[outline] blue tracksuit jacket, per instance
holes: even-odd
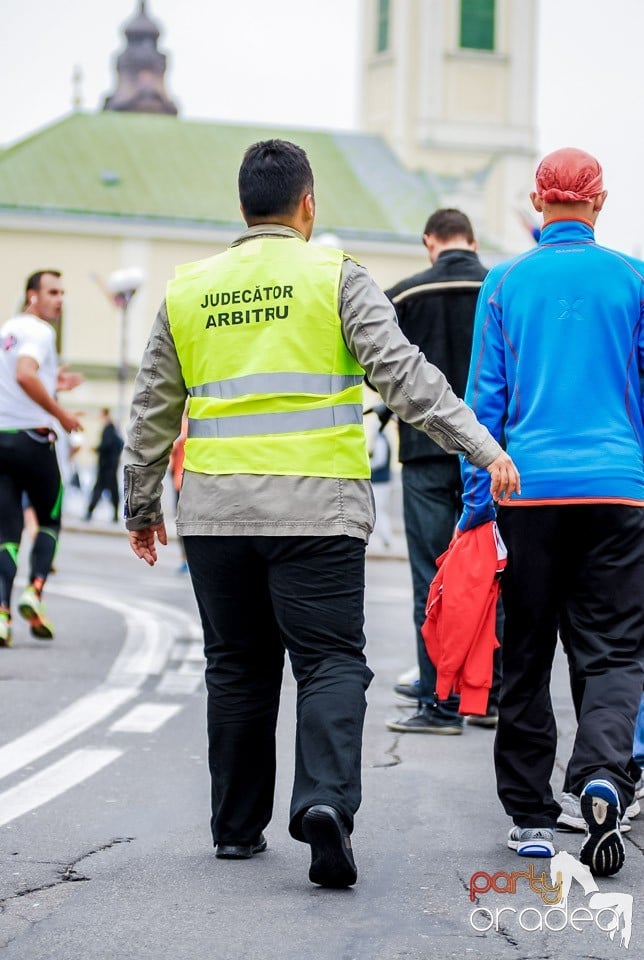
[[[644,403],[641,380],[644,369],[644,263],[596,244],[592,225],[582,220],[559,220],[544,226],[537,248],[492,269],[485,280],[477,304],[471,363],[465,399],[496,439],[505,438],[506,447],[521,473],[522,495],[511,500],[516,506],[585,502],[614,502],[644,506]],[[465,530],[494,517],[487,472],[463,461],[464,511],[458,526]]]

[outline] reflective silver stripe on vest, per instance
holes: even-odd
[[[189,395],[196,398],[211,397],[222,399],[230,399],[249,394],[310,394],[328,396],[361,383],[363,379],[363,375],[334,375],[287,372],[285,373],[271,373],[253,374],[206,383],[188,388]]]
[[[188,431],[188,439],[231,438],[246,436],[280,434],[307,431],[342,425],[361,424],[363,419],[363,409],[361,405],[353,404],[342,404],[337,406],[302,411],[273,413],[201,419],[189,418]]]

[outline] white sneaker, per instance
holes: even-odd
[[[402,673],[397,677],[397,684],[410,685],[419,680],[419,666],[415,666]]]
[[[534,857],[554,857],[554,831],[548,828],[524,828],[515,826],[510,829],[506,846],[516,851],[519,856]]]
[[[561,811],[557,821],[557,829],[568,832],[580,832],[584,833],[586,830],[586,822],[582,816],[580,798],[574,794],[563,792],[560,801]]]
[[[630,805],[626,808],[625,812],[625,816],[631,819],[635,819],[641,812],[641,806],[639,801],[636,797]]]
[[[570,793],[563,793],[560,802],[562,810],[557,822],[557,829],[566,832],[576,832],[585,833],[587,826],[586,822],[582,815],[580,798]],[[627,833],[631,831],[632,827],[630,819],[634,818],[641,812],[639,803],[636,799],[626,810],[620,822],[620,833]]]

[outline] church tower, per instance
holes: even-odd
[[[533,189],[536,160],[536,0],[363,0],[363,44],[361,78],[360,129],[381,134],[408,168],[427,172],[443,205],[460,207],[471,217],[481,237],[507,254],[525,249],[528,241],[517,211],[528,210],[528,193]],[[429,211],[419,211],[419,227]]]
[[[107,111],[120,111],[177,115],[178,109],[165,90],[166,56],[156,48],[160,33],[158,26],[146,15],[145,0],[140,0],[139,10],[125,26],[126,48],[119,56],[117,62],[117,72],[118,78],[116,91],[106,98],[103,109]]]

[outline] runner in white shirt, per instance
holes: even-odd
[[[0,647],[12,645],[11,594],[17,567],[18,552],[23,525],[23,494],[27,496],[36,513],[39,527],[30,555],[30,582],[20,598],[18,608],[30,625],[32,634],[41,639],[53,639],[53,626],[45,616],[42,591],[54,557],[60,528],[62,486],[54,445],[57,429],[69,432],[83,429],[78,417],[62,408],[56,400],[56,391],[71,389],[82,381],[82,377],[58,367],[54,324],[61,317],[64,293],[58,271],[49,270],[36,272],[27,280],[24,312],[0,326]]]

